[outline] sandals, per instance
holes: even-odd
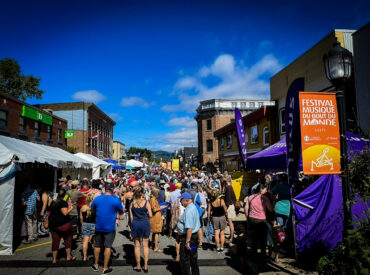
[[[73,256],[69,259],[67,259],[68,262],[73,261],[75,261],[77,258]]]
[[[137,272],[141,272],[141,268],[137,268],[136,266],[132,269]]]
[[[154,252],[159,253],[163,253],[163,250],[159,249],[155,250],[154,251]]]

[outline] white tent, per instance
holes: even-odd
[[[46,163],[57,168],[80,168],[89,169],[93,167],[93,163],[80,158],[61,149],[44,145],[37,144],[17,139],[4,136],[0,136],[0,222],[0,255],[12,255],[13,226],[14,197],[15,175],[17,167],[17,163]],[[56,169],[55,171],[55,187],[56,185]]]
[[[129,159],[126,163],[126,166],[131,166],[136,168],[140,168],[144,167],[144,164],[142,162],[132,159],[130,161]]]
[[[80,153],[76,153],[75,155],[79,157],[88,161],[91,161],[93,164],[92,178],[94,179],[98,179],[100,176],[100,172],[102,167],[104,170],[104,171],[101,176],[105,178],[106,177],[111,173],[112,173],[112,164],[104,161],[90,154]]]

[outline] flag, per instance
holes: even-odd
[[[247,157],[247,153],[245,139],[245,134],[243,120],[242,116],[239,109],[237,108],[235,108],[235,120],[237,131],[238,137],[239,151],[243,166],[244,169],[246,169]]]
[[[97,134],[91,137],[92,138],[98,138],[99,134]]]

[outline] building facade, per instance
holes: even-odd
[[[275,119],[276,107],[274,106],[265,106],[247,115],[243,116],[243,120],[245,133],[247,153],[248,156],[252,155],[264,149],[278,141],[278,138]],[[218,141],[218,147],[217,147],[219,158],[220,169],[222,172],[226,170],[230,172],[242,170],[242,163],[240,158],[237,131],[235,121],[215,131],[214,136]]]
[[[342,44],[340,45],[353,53],[353,47],[352,38],[353,30],[334,30],[311,48],[276,74],[270,78],[270,94],[271,100],[277,101],[277,107],[276,111],[278,131],[281,138],[285,136],[285,122],[284,118],[285,114],[285,106],[286,96],[290,85],[295,79],[303,77],[304,79],[304,90],[314,92],[324,92],[334,91],[335,89],[327,78],[326,78],[323,61],[323,57],[333,46],[333,44],[336,40]],[[346,98],[347,110],[351,110],[355,103],[354,91],[352,96]],[[349,111],[348,113],[348,117],[353,119],[353,112]],[[349,90],[353,90],[355,87],[348,87]]]
[[[67,145],[65,135],[65,131],[67,127],[67,121],[57,116],[19,100],[12,96],[0,92],[0,135],[4,135],[15,138],[40,144],[57,147],[65,150]]]
[[[197,109],[197,113],[194,119],[197,121],[198,143],[198,166],[204,166],[202,165],[210,166],[210,168],[218,167],[218,151],[217,149],[219,145],[218,140],[214,136],[215,131],[235,120],[235,108],[237,108],[241,111],[242,115],[248,114],[264,106],[270,106],[276,104],[272,101],[266,100],[228,99],[209,99],[211,100],[202,101]]]
[[[367,134],[370,130],[370,79],[369,75],[370,53],[370,23],[361,28],[353,34],[354,60],[354,76],[356,92],[356,103],[357,111],[358,123],[361,129]]]
[[[119,141],[113,141],[113,159],[119,162],[125,160],[127,157],[126,152],[126,148],[125,144]]]
[[[113,128],[116,124],[112,119],[93,103],[83,102],[73,102],[69,103],[64,103],[44,104],[36,105],[39,107],[65,119],[68,123],[67,127],[70,134],[67,139],[67,145],[76,149],[77,152],[88,153],[100,158],[111,158],[113,154]]]
[[[187,168],[185,169],[190,169],[193,167],[197,167],[198,165],[198,147],[184,147],[177,150],[175,152],[175,157],[173,158],[179,159],[180,163],[180,168],[182,169]]]

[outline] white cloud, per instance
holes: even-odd
[[[181,148],[185,146],[197,146],[197,131],[196,127],[184,127],[176,130],[170,133],[166,134],[162,136],[155,137],[153,138],[158,139],[159,143],[161,144],[160,147],[161,150],[169,151],[171,152],[177,149]]]
[[[268,78],[280,70],[282,66],[276,58],[270,54],[264,56],[256,63],[249,68],[244,66],[242,61],[237,62],[232,55],[224,54],[217,57],[215,61],[209,66],[204,66],[193,76],[183,76],[175,83],[173,93],[178,95],[179,105],[165,105],[161,109],[168,112],[173,112],[181,110],[185,110],[189,113],[194,113],[200,101],[215,98],[224,98],[228,99],[235,98],[247,98],[252,99],[269,98],[269,82]],[[212,77],[212,83],[218,83],[213,85],[206,85]]]
[[[86,91],[80,91],[73,94],[72,97],[73,99],[82,101],[87,102],[92,102],[97,104],[98,103],[102,101],[106,100],[106,97],[102,94],[95,90],[88,90]]]
[[[146,102],[143,98],[137,97],[128,97],[126,98],[122,98],[121,102],[121,106],[126,107],[134,106],[138,106],[143,108],[147,108],[153,105],[155,105],[155,102]]]
[[[188,116],[184,117],[179,117],[173,118],[167,122],[167,125],[170,126],[174,126],[191,127],[196,127],[196,121],[192,118]]]
[[[113,120],[118,121],[124,120],[123,119],[123,118],[120,114],[116,113],[111,113],[107,115],[110,116]]]

